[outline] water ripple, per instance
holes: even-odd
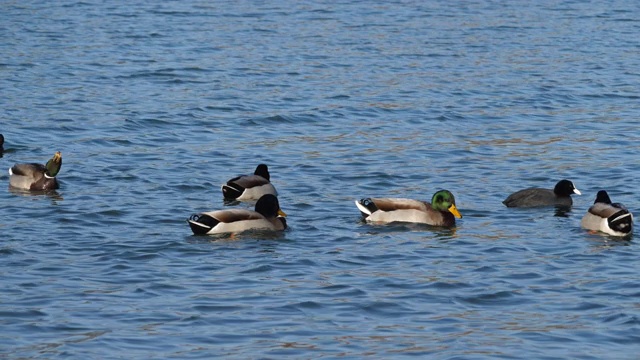
[[[419,2],[253,3],[131,2],[126,4],[75,2],[61,4],[38,1],[4,4],[1,13],[3,35],[1,131],[6,140],[0,156],[0,182],[8,185],[8,168],[17,162],[45,162],[56,149],[64,153],[60,190],[40,194],[10,189],[1,193],[0,254],[4,288],[0,296],[0,358],[307,358],[311,357],[546,358],[635,358],[638,342],[636,238],[621,240],[580,230],[580,219],[601,187],[632,210],[640,208],[635,193],[638,163],[635,157],[638,59],[637,8],[632,2],[547,4],[543,2]],[[251,208],[253,203],[224,202],[218,187],[231,176],[249,172],[260,162],[268,163],[291,229],[279,234],[258,232],[212,237],[192,236],[184,219],[194,212],[236,207]],[[380,226],[363,223],[352,201],[367,196],[405,197],[426,200],[440,187],[452,190],[463,215],[454,230],[403,224]],[[560,178],[571,178],[585,195],[575,196],[573,209],[506,209],[501,203],[508,193],[530,186],[551,188]]]

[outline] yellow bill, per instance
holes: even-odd
[[[448,211],[452,213],[455,217],[460,218],[462,218],[462,216],[455,205],[456,204],[452,204],[448,209]]]

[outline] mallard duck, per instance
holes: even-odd
[[[572,206],[573,202],[570,196],[572,194],[582,195],[581,193],[574,185],[571,181],[565,179],[558,182],[554,188],[555,189],[533,188],[529,188],[518,191],[508,196],[502,203],[508,207],[531,207],[554,206]]]
[[[236,233],[251,230],[265,230],[278,231],[286,229],[287,225],[284,218],[286,215],[280,208],[277,197],[271,194],[267,194],[262,196],[256,203],[254,211],[243,209],[232,209],[207,212],[192,215],[188,221],[192,231],[196,235],[231,233]]]
[[[256,200],[266,194],[271,194],[277,196],[277,192],[275,188],[270,182],[270,176],[267,165],[261,164],[257,166],[253,175],[242,175],[232,178],[224,185],[221,188],[224,198],[230,200]]]
[[[56,179],[56,176],[60,170],[62,163],[62,157],[59,151],[44,165],[36,163],[28,163],[16,164],[9,169],[10,179],[10,186],[20,189],[29,190],[49,190],[58,189],[59,185]]]
[[[633,216],[631,212],[619,203],[612,203],[608,194],[605,190],[600,190],[597,195],[593,205],[588,210],[581,220],[581,226],[586,229],[590,230],[599,231],[616,236],[626,236],[632,233],[633,227]]]
[[[365,198],[354,202],[361,212],[367,222],[385,223],[398,222],[423,223],[428,225],[450,227],[455,226],[455,217],[462,218],[462,216],[456,207],[454,195],[449,190],[439,190],[432,197],[431,204],[418,200],[399,198]]]

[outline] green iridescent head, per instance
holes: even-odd
[[[451,213],[458,218],[462,218],[462,216],[458,210],[455,204],[455,199],[453,195],[450,191],[446,190],[439,190],[433,195],[431,203],[433,209],[440,211],[447,211]]]
[[[62,163],[62,157],[60,152],[59,151],[54,154],[54,155],[46,164],[45,166],[47,170],[46,171],[46,175],[50,177],[55,177],[58,173],[60,170]]]

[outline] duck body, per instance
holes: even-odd
[[[46,165],[35,163],[24,163],[16,164],[9,169],[10,179],[10,186],[19,189],[35,191],[52,190],[59,188],[59,184],[55,176],[56,176],[60,169],[62,162],[62,158],[60,152],[57,152],[47,163]]]
[[[560,180],[553,189],[535,188],[529,188],[517,191],[508,196],[503,202],[504,205],[508,207],[533,207],[556,206],[561,206],[570,207],[574,204],[570,195],[573,194],[581,195],[581,192],[574,186],[573,182],[566,180]]]
[[[612,203],[606,191],[601,189],[597,195],[593,205],[588,210],[581,220],[581,226],[588,230],[599,231],[610,235],[623,237],[631,234],[633,230],[633,214],[625,207],[618,203]]]
[[[243,201],[250,200],[256,200],[267,194],[277,196],[277,192],[275,188],[270,182],[270,175],[268,171],[268,167],[264,164],[259,164],[253,175],[243,175],[235,177],[227,181],[221,188],[224,198],[228,200],[239,200]]]
[[[366,198],[355,201],[356,206],[365,218],[365,221],[375,223],[390,223],[397,222],[420,223],[435,226],[451,227],[455,225],[455,217],[462,218],[455,205],[455,200],[450,192],[446,190],[442,190],[433,195],[432,203],[412,199],[400,198]]]
[[[277,198],[271,194],[267,194],[260,198],[256,204],[255,211],[244,209],[236,209],[220,210],[195,214],[190,217],[188,221],[190,227],[195,235],[205,235],[231,233],[238,233],[251,230],[259,230],[280,231],[287,228],[284,212],[280,208]]]
[[[195,235],[205,235],[231,233],[237,233],[250,230],[270,230],[277,231],[286,229],[286,223],[283,218],[278,217],[273,219],[268,219],[259,213],[250,210],[238,209],[231,209],[229,210],[221,210],[201,213],[197,215],[192,216],[188,222],[192,230]]]

